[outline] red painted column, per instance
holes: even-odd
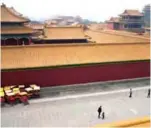
[[[17,39],[17,45],[19,45],[19,42],[17,37],[16,41]]]
[[[29,38],[29,45],[32,44],[31,38]]]

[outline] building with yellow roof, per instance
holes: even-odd
[[[87,36],[85,35],[84,28],[80,27],[55,27],[45,26],[44,28],[43,35],[39,39],[34,41],[35,45],[30,45],[20,46],[23,44],[29,44],[30,35],[32,34],[31,28],[25,27],[24,24],[30,21],[26,18],[22,17],[21,13],[17,13],[14,9],[10,9],[3,4],[1,7],[2,15],[1,21],[2,25],[1,33],[2,39],[2,45],[16,45],[14,46],[1,47],[1,61],[2,59],[1,70],[2,70],[1,77],[2,86],[11,85],[29,85],[34,84],[39,85],[42,87],[61,85],[78,84],[82,83],[95,82],[117,80],[129,79],[146,77],[150,77],[150,44],[148,40],[144,40],[140,42],[136,41],[128,43],[127,42],[121,43],[114,40],[113,43],[92,43],[88,43]],[[98,42],[101,40],[98,39],[99,35],[95,36],[94,37],[92,33],[92,37],[99,40],[95,40]]]
[[[34,43],[39,44],[52,44],[56,43],[54,44],[70,43],[87,43],[88,41],[84,33],[84,31],[82,27],[72,26],[55,27],[49,26],[45,26],[43,32],[43,34],[40,39],[37,40],[33,40]]]
[[[24,45],[22,44],[28,45],[30,42],[31,36],[33,32],[34,31],[30,28],[24,26],[24,24],[29,22],[30,21],[29,19],[24,17],[13,8],[12,7],[10,8],[8,7],[4,4],[2,4],[1,7],[1,21],[0,19],[1,25],[1,44],[2,46],[11,45]]]

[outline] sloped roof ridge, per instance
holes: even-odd
[[[18,18],[22,19],[26,21],[31,21],[29,19],[24,17],[21,15],[17,15],[14,13],[9,9],[8,8],[3,2],[1,6],[2,7],[3,7],[10,13],[14,16]]]
[[[16,14],[14,15],[18,15],[23,17],[24,16],[13,8],[15,7],[11,7],[7,9],[11,9],[9,10],[12,11],[14,13]]]

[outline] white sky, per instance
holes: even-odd
[[[146,4],[150,4],[150,0],[1,0],[0,4],[1,3],[5,3],[8,7],[12,6],[19,12],[25,16],[27,16],[30,18],[38,19],[49,18],[50,16],[57,15],[70,15],[74,16],[79,15],[84,18],[97,21],[103,21],[108,19],[112,16],[117,16],[121,13],[126,9],[137,9],[141,11]]]

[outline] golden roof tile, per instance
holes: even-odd
[[[83,29],[80,27],[73,27],[69,26],[71,27],[48,27],[44,28],[45,37],[44,40],[59,39],[85,39],[85,37]]]
[[[136,42],[140,43],[139,42],[145,43],[143,42],[150,42],[150,41],[149,39],[145,39],[136,37],[133,37],[132,38],[132,34],[127,35],[129,34],[125,34],[121,31],[116,32],[118,33],[113,32],[103,31],[99,30],[101,31],[94,31],[89,30],[85,31],[85,34],[92,38],[93,41],[96,41],[96,43],[135,43],[133,42],[138,43]],[[131,35],[130,37],[129,35],[130,35]]]
[[[30,27],[20,26],[16,26],[18,27],[14,26],[9,27],[11,26],[6,27],[5,25],[5,27],[1,27],[1,34],[26,34],[33,33],[33,29],[29,28]]]
[[[1,6],[1,22],[27,22],[30,20],[24,17],[21,16],[23,15],[16,14],[18,13],[13,10],[5,6],[7,5],[3,4]]]
[[[11,12],[15,14],[15,15],[22,16],[22,14],[18,12],[12,7],[11,7],[9,8],[8,8]]]

